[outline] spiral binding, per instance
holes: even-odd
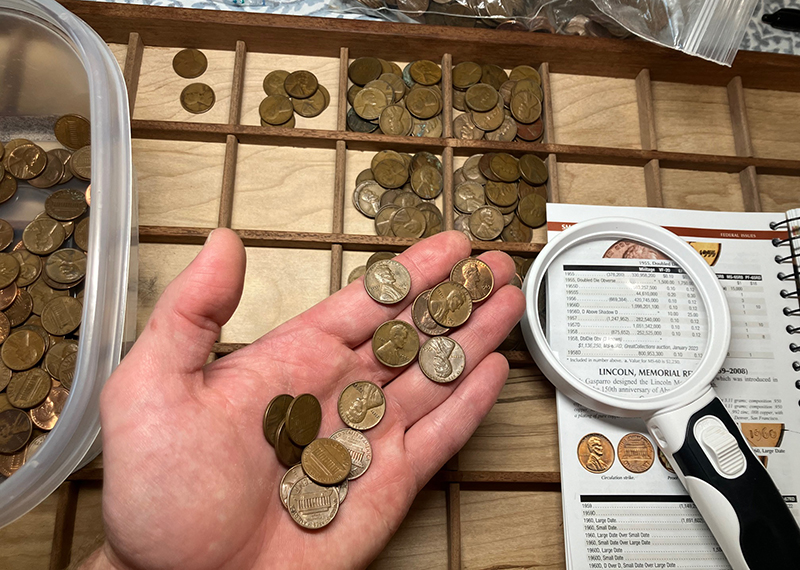
[[[779,271],[776,276],[778,280],[783,281],[794,280],[795,284],[800,283],[800,271],[796,262],[799,256],[795,249],[795,241],[799,236],[792,229],[792,225],[797,226],[800,219],[795,209],[790,216],[788,212],[785,220],[770,223],[769,227],[773,230],[783,227],[787,229],[787,238],[781,239],[776,238],[772,240],[773,246],[778,247],[788,244],[790,248],[790,255],[776,255],[774,259],[777,264],[792,262],[795,269],[790,273]],[[779,292],[783,299],[800,298],[800,288],[792,291],[784,289]],[[784,307],[783,312],[785,316],[790,317],[800,314],[800,307],[796,308]],[[800,326],[787,325],[785,329],[789,335],[800,333]],[[787,346],[792,353],[800,353],[800,345],[793,342]],[[793,371],[800,372],[800,361],[794,361],[792,365]]]

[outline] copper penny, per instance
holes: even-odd
[[[618,444],[617,453],[620,462],[624,468],[633,473],[642,473],[648,470],[652,467],[655,457],[655,451],[653,446],[647,437],[638,433],[631,433],[624,436]]]
[[[31,299],[31,309],[34,314],[41,315],[45,307],[49,302],[58,297],[64,297],[69,295],[68,291],[55,289],[49,286],[43,279],[39,279],[27,288],[28,295]]]
[[[302,451],[302,447],[298,446],[292,442],[285,430],[285,421],[282,421],[277,428],[275,438],[275,450],[278,458],[285,466],[290,467],[300,463]]]
[[[57,377],[65,388],[71,389],[76,369],[78,351],[77,347],[73,350],[68,349],[65,353],[64,357],[59,367]],[[78,334],[77,332],[73,334]]]
[[[64,172],[61,179],[59,180],[58,184],[64,184],[70,181],[73,177],[70,165],[72,154],[70,151],[62,148],[47,151],[49,161],[51,157],[61,161],[64,168]]]
[[[665,469],[671,473],[675,473],[674,469],[665,454],[658,448],[658,457],[660,462]]]
[[[390,221],[392,233],[397,237],[414,238],[421,238],[425,231],[427,223],[425,217],[420,210],[414,207],[401,207],[392,216]]]
[[[419,337],[412,325],[400,320],[390,320],[380,325],[375,332],[372,339],[372,350],[377,359],[383,364],[390,367],[403,367],[410,363],[416,358],[419,348]]]
[[[458,283],[448,281],[438,285],[432,289],[428,302],[428,308],[431,315],[436,322],[442,326],[452,328],[464,324],[472,313],[472,302],[470,293],[464,286]]]
[[[78,352],[79,345],[77,341],[71,340],[62,340],[54,344],[46,353],[43,363],[43,367],[52,377],[61,382],[63,381],[61,374],[61,366],[66,356],[73,354]]]
[[[362,57],[353,61],[349,66],[348,71],[348,75],[351,81],[356,85],[363,86],[367,83],[378,78],[383,73],[383,68],[379,60],[373,57]]]
[[[17,189],[17,180],[7,172],[0,177],[0,204],[9,200],[15,195]]]
[[[48,433],[42,433],[33,438],[27,446],[24,453],[25,457],[25,462],[29,461],[30,459],[38,450],[46,440]]]
[[[57,251],[50,255],[45,262],[45,272],[49,278],[59,283],[66,284],[75,284],[86,276],[86,254],[78,249],[65,248]]]
[[[286,419],[286,413],[294,398],[290,395],[286,394],[279,394],[272,399],[266,408],[263,420],[263,433],[268,443],[274,447],[275,445],[275,438],[277,430],[279,424]],[[45,365],[47,365],[51,350],[45,359]]]
[[[288,96],[285,90],[284,85],[286,79],[290,72],[283,70],[275,70],[266,75],[263,81],[263,88],[266,95],[275,95]]]
[[[201,114],[210,110],[215,103],[215,94],[212,88],[206,84],[202,83],[193,83],[184,88],[180,96],[180,102],[183,108],[187,111],[194,114]],[[73,155],[73,173],[80,178],[74,167],[75,155]]]
[[[19,371],[30,369],[37,364],[44,354],[45,350],[45,344],[43,340],[37,333],[27,330],[17,331],[10,334],[0,349],[0,355],[5,365],[12,370]]]
[[[614,461],[614,449],[612,444],[604,435],[597,433],[590,433],[582,438],[577,449],[578,460],[587,471],[594,473],[602,473],[610,469]]]
[[[47,155],[48,160],[45,168],[40,175],[28,181],[29,184],[37,188],[45,189],[50,188],[58,184],[64,176],[64,165],[59,156],[48,150]]]
[[[314,440],[307,445],[303,451],[301,459],[303,470],[311,480],[321,485],[336,485],[346,480],[350,473],[351,467],[351,460],[350,455],[346,448],[340,443],[331,439],[322,438]]]
[[[428,300],[430,296],[431,290],[426,290],[418,295],[412,306],[412,318],[416,327],[425,334],[431,336],[437,336],[446,334],[451,329],[440,325],[434,320],[429,311],[428,306]]]
[[[74,235],[75,244],[85,252],[88,250],[90,219],[87,217],[80,221],[75,228]]]
[[[43,310],[41,315],[42,319],[42,325],[47,332],[56,336],[63,336],[72,332],[80,325],[83,307],[80,301],[72,297],[66,296],[55,298],[48,303]]]
[[[11,477],[17,470],[23,466],[26,460],[26,451],[21,451],[17,453],[8,455],[4,454],[0,454],[0,475],[7,477]]]
[[[175,73],[181,77],[188,79],[192,79],[200,76],[206,71],[208,64],[207,58],[200,50],[188,48],[180,51],[173,57],[172,65]]]
[[[10,323],[12,328],[20,325],[26,321],[31,314],[33,306],[33,300],[30,294],[25,289],[18,289],[17,295],[12,303],[4,312]]]
[[[50,376],[45,371],[40,368],[33,368],[26,370],[14,373],[7,389],[7,393],[11,404],[18,408],[27,409],[35,407],[44,402],[50,392],[52,385]]]
[[[494,276],[492,270],[486,263],[479,259],[473,258],[467,258],[457,262],[451,270],[450,280],[464,286],[470,294],[472,301],[477,303],[487,299],[493,290],[494,282]]]
[[[22,238],[25,248],[32,253],[39,255],[48,255],[58,249],[63,243],[66,235],[63,227],[57,220],[46,217],[37,219],[28,224],[22,234]]]
[[[16,258],[10,254],[6,253],[0,253],[0,288],[4,288],[14,283],[19,275],[20,271],[20,265]]]
[[[34,425],[43,430],[49,431],[55,426],[62,412],[70,392],[62,387],[53,387],[44,402],[38,406],[30,410],[31,419]]]
[[[448,337],[432,337],[420,348],[419,359],[420,369],[426,377],[437,383],[450,383],[459,377],[465,368],[465,355],[461,346],[454,340]]]
[[[293,443],[299,446],[307,446],[317,437],[321,423],[321,407],[317,398],[310,394],[303,394],[296,397],[288,406],[286,413],[285,429],[286,433]]]
[[[29,180],[38,176],[44,171],[47,161],[47,155],[44,150],[33,144],[25,144],[14,149],[11,153],[6,156],[5,163],[6,170],[13,176],[19,180]]]
[[[386,259],[367,265],[367,270],[365,276],[365,289],[372,299],[384,304],[394,304],[403,300],[409,293],[411,286],[411,278],[407,269],[400,263],[391,259]]]
[[[55,192],[49,196],[45,202],[45,209],[46,215],[53,219],[60,221],[68,221],[73,220],[81,216],[87,210],[87,204],[85,199],[85,195],[82,191],[74,189],[63,189]]]
[[[12,376],[13,372],[0,361],[0,392],[6,389],[9,383]]]
[[[486,241],[490,241],[499,237],[502,231],[505,226],[502,213],[496,208],[492,206],[482,206],[470,215],[469,227],[472,234],[479,239]]]
[[[7,410],[0,413],[0,453],[8,454],[12,454],[23,448],[30,438],[33,426],[28,414],[21,410]]]
[[[379,423],[386,413],[386,403],[384,395],[380,387],[369,381],[357,381],[347,386],[341,393],[338,400],[338,408],[339,416],[346,425],[353,429],[362,431],[370,429]]]

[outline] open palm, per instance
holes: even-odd
[[[401,523],[419,489],[467,440],[494,403],[507,375],[507,362],[493,351],[522,315],[522,292],[508,284],[515,266],[507,255],[493,251],[480,257],[491,266],[496,279],[494,295],[475,309],[469,321],[450,335],[464,347],[467,368],[457,381],[443,386],[426,379],[416,363],[401,369],[385,368],[373,356],[370,339],[380,323],[396,317],[411,323],[410,304],[417,294],[448,278],[450,267],[470,253],[469,241],[457,231],[440,234],[413,246],[396,258],[411,273],[411,292],[401,304],[379,305],[366,294],[361,279],[235,353],[205,366],[206,358],[223,325],[236,309],[244,283],[245,253],[240,241],[231,230],[217,229],[193,263],[167,288],[137,343],[108,382],[101,397],[105,476],[103,507],[108,542],[92,561],[96,567],[208,569],[281,568],[364,568],[380,551]],[[344,426],[337,413],[337,399],[343,387],[356,380],[369,380],[383,387],[388,405],[381,424],[365,433],[373,448],[373,463],[364,475],[351,483],[349,493],[332,524],[316,532],[295,525],[278,496],[279,481],[286,470],[262,435],[262,420],[265,407],[274,395],[312,393],[322,405],[321,438]]]

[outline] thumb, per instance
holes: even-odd
[[[225,228],[217,228],[210,233],[202,250],[183,272],[170,283],[158,301],[145,327],[126,360],[145,362],[155,375],[161,376],[166,373],[188,374],[199,370],[205,363],[214,343],[218,339],[221,327],[229,320],[239,303],[243,289],[246,261],[243,244],[235,232]]]

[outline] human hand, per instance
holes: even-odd
[[[221,329],[237,307],[243,286],[246,253],[234,232],[217,228],[193,263],[166,288],[139,340],[108,381],[101,396],[104,460],[103,508],[107,542],[86,565],[95,568],[178,568],[185,570],[267,568],[363,568],[381,551],[402,521],[418,491],[467,440],[494,403],[507,376],[508,362],[494,350],[520,318],[524,304],[522,292],[509,284],[515,265],[505,253],[491,252],[479,256],[494,270],[495,291],[452,336],[464,348],[467,369],[452,384],[437,384],[425,378],[416,362],[402,369],[383,367],[373,355],[370,340],[380,323],[397,317],[411,323],[410,306],[417,294],[448,278],[452,265],[470,254],[470,243],[460,232],[447,232],[422,241],[396,257],[411,273],[411,292],[400,304],[383,306],[369,298],[360,279],[241,350],[206,365],[207,357]],[[295,524],[279,499],[278,486],[285,470],[263,436],[262,422],[265,405],[278,393],[316,395],[322,406],[321,438],[344,426],[336,408],[341,389],[357,380],[369,380],[383,387],[386,398],[386,417],[366,434],[373,449],[373,460],[366,474],[352,482],[348,496],[332,524],[318,531],[308,531]]]

